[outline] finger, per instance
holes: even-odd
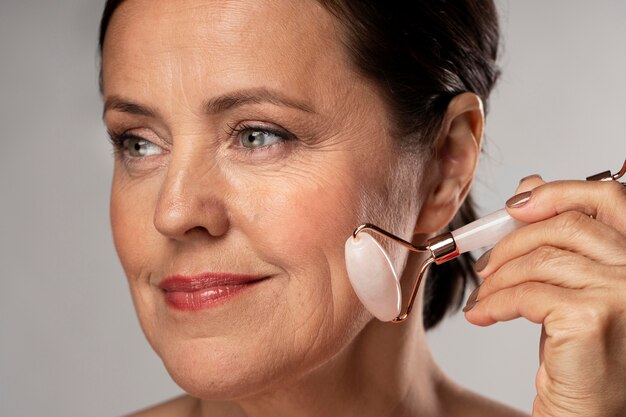
[[[501,290],[519,285],[525,282],[540,282],[570,289],[597,288],[622,288],[626,291],[626,268],[607,266],[594,262],[583,256],[564,250],[548,246],[542,246],[525,255],[507,262],[492,274],[481,284],[478,293],[478,298],[485,297]]]
[[[522,221],[531,223],[547,219],[568,211],[578,211],[594,218],[603,223],[615,229],[622,234],[626,234],[626,217],[624,213],[626,209],[626,187],[618,182],[614,181],[557,181],[539,185],[527,194],[518,194],[507,201],[507,209],[512,216]]]
[[[478,274],[484,279],[496,271],[505,263],[515,258],[529,254],[537,248],[544,246],[549,246],[573,252],[605,265],[626,265],[626,237],[608,226],[590,218],[579,212],[570,211],[549,219],[525,226],[511,233],[501,240],[491,251],[484,255],[488,260],[480,259],[476,262]]]
[[[541,185],[545,184],[545,182],[539,174],[534,174],[525,177],[521,179],[515,193],[516,195],[524,192],[529,191]]]
[[[488,326],[498,322],[511,320],[522,317],[530,321],[538,324],[543,322],[547,316],[558,309],[565,311],[576,297],[578,291],[537,282],[527,282],[514,287],[507,288],[482,298],[478,298],[476,304],[469,310],[465,312],[466,319],[473,324],[481,326]]]

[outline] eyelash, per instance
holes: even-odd
[[[239,147],[245,152],[259,152],[266,151],[283,142],[295,139],[293,135],[285,131],[277,129],[270,128],[266,126],[257,126],[244,123],[236,127],[229,124],[228,123],[225,132],[229,137],[234,139],[238,138],[241,133],[249,130],[262,132],[275,135],[283,139],[283,141],[256,149],[252,149],[241,146]],[[126,132],[118,132],[111,130],[107,130],[109,141],[112,145],[114,154],[124,157],[124,151],[127,149],[124,143],[127,139],[148,140],[140,136]],[[130,158],[134,160],[138,158]]]
[[[134,135],[127,132],[118,132],[110,130],[107,130],[109,141],[113,147],[113,153],[116,155],[122,156],[125,149],[124,142],[128,139],[137,139],[139,140],[144,139],[136,135]]]
[[[266,152],[272,149],[276,146],[279,146],[285,142],[295,139],[295,136],[286,131],[272,128],[265,126],[256,126],[252,124],[243,123],[236,127],[227,124],[227,128],[224,132],[232,139],[238,139],[241,133],[247,131],[256,131],[271,134],[280,137],[282,141],[256,149],[252,149],[241,146],[239,148],[248,153]]]
[[[108,137],[113,149],[113,155],[115,159],[119,159],[127,168],[133,168],[134,164],[138,163],[141,158],[134,158],[126,155],[127,148],[123,143],[128,139],[134,139],[141,140],[142,138],[137,135],[131,134],[125,131],[123,132],[118,132],[107,129]]]

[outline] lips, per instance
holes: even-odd
[[[268,277],[257,275],[245,275],[226,273],[205,273],[200,275],[188,276],[176,275],[167,277],[159,284],[159,288],[163,291],[167,304],[174,309],[185,311],[193,311],[212,307],[222,303],[230,299],[242,291],[248,289]]]

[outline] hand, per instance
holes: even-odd
[[[566,181],[544,183],[538,175],[522,181],[516,195],[507,202],[508,211],[514,217],[530,224],[510,234],[476,262],[475,267],[484,281],[475,291],[466,308],[466,319],[473,324],[484,326],[521,317],[542,325],[539,351],[540,363],[535,382],[537,393],[533,405],[533,417],[626,417],[626,187],[615,181],[605,182]]]

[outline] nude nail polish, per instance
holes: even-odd
[[[467,312],[471,310],[476,304],[478,302],[477,297],[479,292],[480,286],[480,285],[474,289],[468,298],[467,302],[464,308],[463,307],[463,312]]]
[[[474,269],[476,272],[480,272],[485,269],[489,261],[492,249],[490,249],[481,255],[476,261],[474,265]]]
[[[514,196],[507,200],[506,205],[509,208],[518,208],[524,206],[529,200],[531,196],[531,191],[527,191],[522,193],[521,193]]]

